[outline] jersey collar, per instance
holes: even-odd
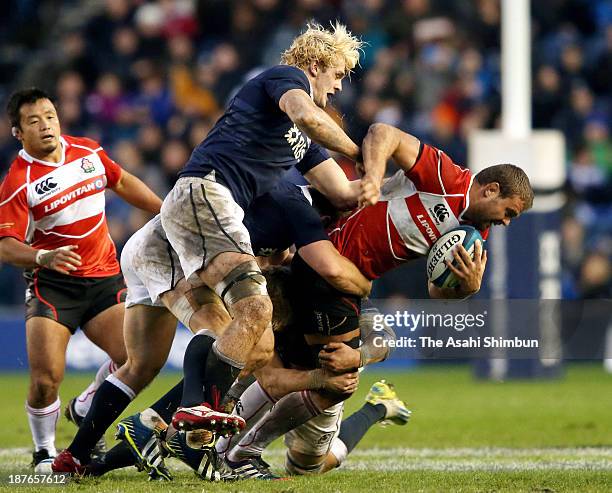
[[[460,222],[464,220],[463,217],[464,213],[466,212],[469,207],[470,199],[469,200],[470,194],[470,193],[473,183],[475,175],[472,174],[469,185],[467,191],[465,195],[466,199],[466,203],[465,207],[461,213],[460,214],[458,218]]]
[[[37,159],[30,155],[23,148],[19,152],[19,156],[26,161],[30,163],[34,162],[45,165],[45,166],[58,167],[62,166],[65,163],[66,151],[68,144],[64,137],[61,135],[59,139],[62,151],[60,162],[57,163],[49,162]]]

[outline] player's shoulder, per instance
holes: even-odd
[[[18,155],[12,162],[7,171],[0,176],[0,182],[6,186],[19,186],[25,183],[27,170],[29,163],[24,159]]]
[[[64,135],[62,135],[65,141],[71,146],[79,148],[83,148],[92,152],[96,152],[102,148],[98,142],[93,139],[87,137]]]
[[[262,72],[256,79],[257,79],[263,82],[268,81],[294,81],[307,88],[311,87],[310,86],[307,76],[302,70],[296,67],[287,65],[277,65]]]

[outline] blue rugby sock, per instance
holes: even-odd
[[[345,420],[342,421],[340,431],[338,437],[345,445],[349,453],[351,452],[366,433],[370,427],[385,417],[386,409],[383,404],[379,404],[373,405],[369,403],[365,403],[363,407],[354,413]]]
[[[127,407],[134,398],[136,393],[112,374],[98,388],[92,402],[90,409],[80,425],[76,435],[68,449],[74,457],[78,459],[82,464],[90,463],[90,455],[95,445],[109,427]]]

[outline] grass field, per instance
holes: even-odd
[[[320,477],[295,478],[274,483],[248,482],[217,484],[203,483],[180,463],[170,462],[176,478],[172,483],[152,484],[132,468],[97,479],[87,479],[55,490],[120,492],[161,491],[295,492],[394,491],[612,491],[612,376],[604,373],[599,365],[570,366],[564,379],[553,381],[482,382],[473,379],[469,368],[464,366],[430,367],[407,372],[390,372],[384,376],[394,384],[413,412],[412,421],[405,427],[373,427],[341,469]],[[7,486],[7,478],[10,473],[28,472],[27,465],[30,459],[30,435],[23,407],[28,378],[25,374],[0,375],[3,398],[0,414],[4,428],[0,434],[0,488],[10,488],[16,491],[41,491],[41,487]],[[178,374],[164,374],[131,405],[130,412],[144,407],[178,380]],[[66,402],[89,382],[90,375],[68,375],[61,389],[62,403]],[[373,372],[363,374],[359,391],[347,404],[347,415],[359,407],[371,383],[384,375]],[[58,426],[57,445],[61,448],[68,444],[74,433],[73,426],[62,419]],[[265,456],[280,473],[283,460],[283,450],[280,442],[273,445]],[[106,438],[113,444],[112,432]]]

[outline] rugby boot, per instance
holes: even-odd
[[[193,407],[179,407],[174,415],[172,419],[172,425],[178,430],[187,431],[199,429],[204,429],[221,436],[232,435],[238,434],[245,428],[246,424],[245,420],[239,416],[216,411],[212,409],[205,403],[201,405]]]
[[[84,476],[86,473],[86,467],[80,463],[80,461],[74,457],[68,449],[65,449],[56,456],[51,466],[52,472],[55,473],[65,473],[77,476]]]
[[[170,437],[167,436],[167,431],[160,434],[160,446],[164,454],[177,459],[189,466],[200,478],[210,481],[220,481],[220,467],[222,463],[219,458],[214,446],[215,442],[213,433],[206,430],[182,431],[178,430]]]
[[[384,379],[373,384],[365,400],[372,405],[382,404],[386,409],[385,417],[379,422],[383,425],[393,424],[404,425],[409,421],[412,412],[408,409],[403,401],[399,399],[392,384],[387,383]]]
[[[285,480],[289,479],[277,475],[271,472],[270,465],[259,456],[255,456],[237,461],[231,461],[226,457],[224,461],[225,465],[225,471],[221,478],[221,479],[226,481],[235,480],[253,479],[264,480]]]
[[[159,443],[158,438],[159,434],[167,429],[167,425],[164,421],[156,412],[150,409],[141,412],[123,419],[118,423],[117,428],[116,438],[126,443],[136,460],[136,467],[149,473],[150,479],[168,480],[172,480],[172,476],[164,462],[164,455],[159,447]]]

